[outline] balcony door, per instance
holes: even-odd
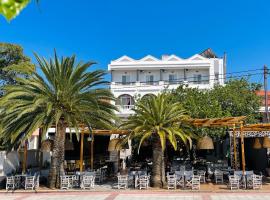
[[[194,77],[194,84],[201,84],[202,82],[202,75],[200,74],[195,74]]]
[[[154,81],[154,75],[146,75],[146,84],[151,85],[153,85]]]
[[[130,75],[122,75],[122,84],[125,85],[129,84],[130,82]]]
[[[172,84],[177,82],[177,79],[176,74],[169,74],[169,83]]]

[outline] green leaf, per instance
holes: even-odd
[[[9,21],[14,18],[29,4],[30,0],[0,0],[0,14],[1,14]]]

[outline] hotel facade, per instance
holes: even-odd
[[[222,58],[217,56],[211,49],[208,49],[199,54],[196,54],[188,58],[182,58],[175,55],[164,55],[160,58],[148,55],[140,59],[134,59],[125,55],[111,62],[108,66],[108,70],[111,74],[111,78],[110,89],[116,98],[116,104],[119,110],[118,115],[124,118],[133,113],[132,108],[134,107],[136,99],[143,97],[146,95],[156,95],[165,89],[169,90],[176,89],[179,85],[183,84],[189,87],[195,87],[201,89],[211,89],[216,84],[224,85],[226,69],[226,55]]]

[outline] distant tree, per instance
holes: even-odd
[[[259,116],[258,111],[261,102],[261,98],[257,96],[255,92],[260,89],[260,85],[255,83],[251,83],[246,79],[234,79],[228,81],[225,86],[217,85],[211,90],[201,90],[197,88],[191,88],[183,86],[179,86],[176,90],[172,91],[174,100],[181,103],[187,111],[191,117],[196,118],[215,118],[219,117],[242,116],[247,116],[247,123],[254,123],[258,122]],[[214,137],[219,137],[226,132],[222,129],[214,129],[216,130],[203,129],[199,128],[197,133],[212,135]]]
[[[17,76],[21,75],[25,76],[35,70],[35,67],[31,62],[30,58],[24,55],[22,47],[18,45],[6,43],[0,43],[0,85],[2,86],[8,84],[15,84],[17,80],[15,80]]]

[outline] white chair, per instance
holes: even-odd
[[[12,190],[16,189],[15,188],[15,180],[14,176],[9,176],[11,177],[6,177],[6,189],[7,191],[11,189]]]
[[[176,177],[176,186],[180,186],[180,187],[184,188],[185,184],[185,181],[184,172],[180,171],[176,171],[175,173]]]
[[[257,189],[261,189],[262,187],[262,177],[261,175],[257,175],[253,174],[253,175],[247,177],[247,184],[248,188]]]
[[[231,190],[236,189],[238,190],[239,188],[239,176],[235,175],[231,175],[233,176],[229,176],[229,186]]]
[[[118,178],[118,182],[117,185],[118,189],[127,189],[128,187],[128,176],[126,175],[118,175],[117,178]]]
[[[95,185],[94,186],[95,182],[95,177],[93,176],[83,176],[81,186],[82,189],[93,189]]]
[[[80,182],[80,176],[78,175],[73,175],[71,179],[72,183],[71,181],[71,187],[75,188],[73,187],[79,187],[80,185],[79,186]]]
[[[139,187],[140,191],[142,189],[148,189],[149,183],[149,177],[147,176],[140,176],[139,179]]]
[[[192,187],[191,185],[192,190],[200,190],[200,185],[201,179],[200,175],[193,175],[192,180]]]
[[[102,176],[100,169],[99,168],[96,172],[95,170],[95,179],[96,183],[101,183],[103,181]]]
[[[200,176],[200,181],[201,183],[205,183],[206,181],[206,180],[205,176],[206,172],[202,170],[198,170],[197,174]]]
[[[220,184],[219,183],[223,184],[223,172],[219,170],[215,170],[214,174],[215,178],[215,179],[216,184]]]
[[[60,188],[63,189],[70,189],[71,188],[70,177],[71,176],[60,176],[60,181],[61,183]]]
[[[167,184],[168,190],[171,189],[176,189],[176,175],[169,175],[168,173],[167,178]]]
[[[39,174],[35,176],[35,189],[38,189],[39,187],[39,183],[40,175]]]
[[[15,184],[15,188],[18,189],[23,186],[25,185],[23,184],[22,183],[22,176],[18,175],[15,175],[14,178]]]
[[[184,173],[185,185],[186,187],[191,188],[192,186],[192,177],[194,176],[193,171],[185,171]]]
[[[35,181],[35,176],[26,176],[25,179],[25,190],[29,189],[34,190],[35,188],[35,184],[36,186]]]

